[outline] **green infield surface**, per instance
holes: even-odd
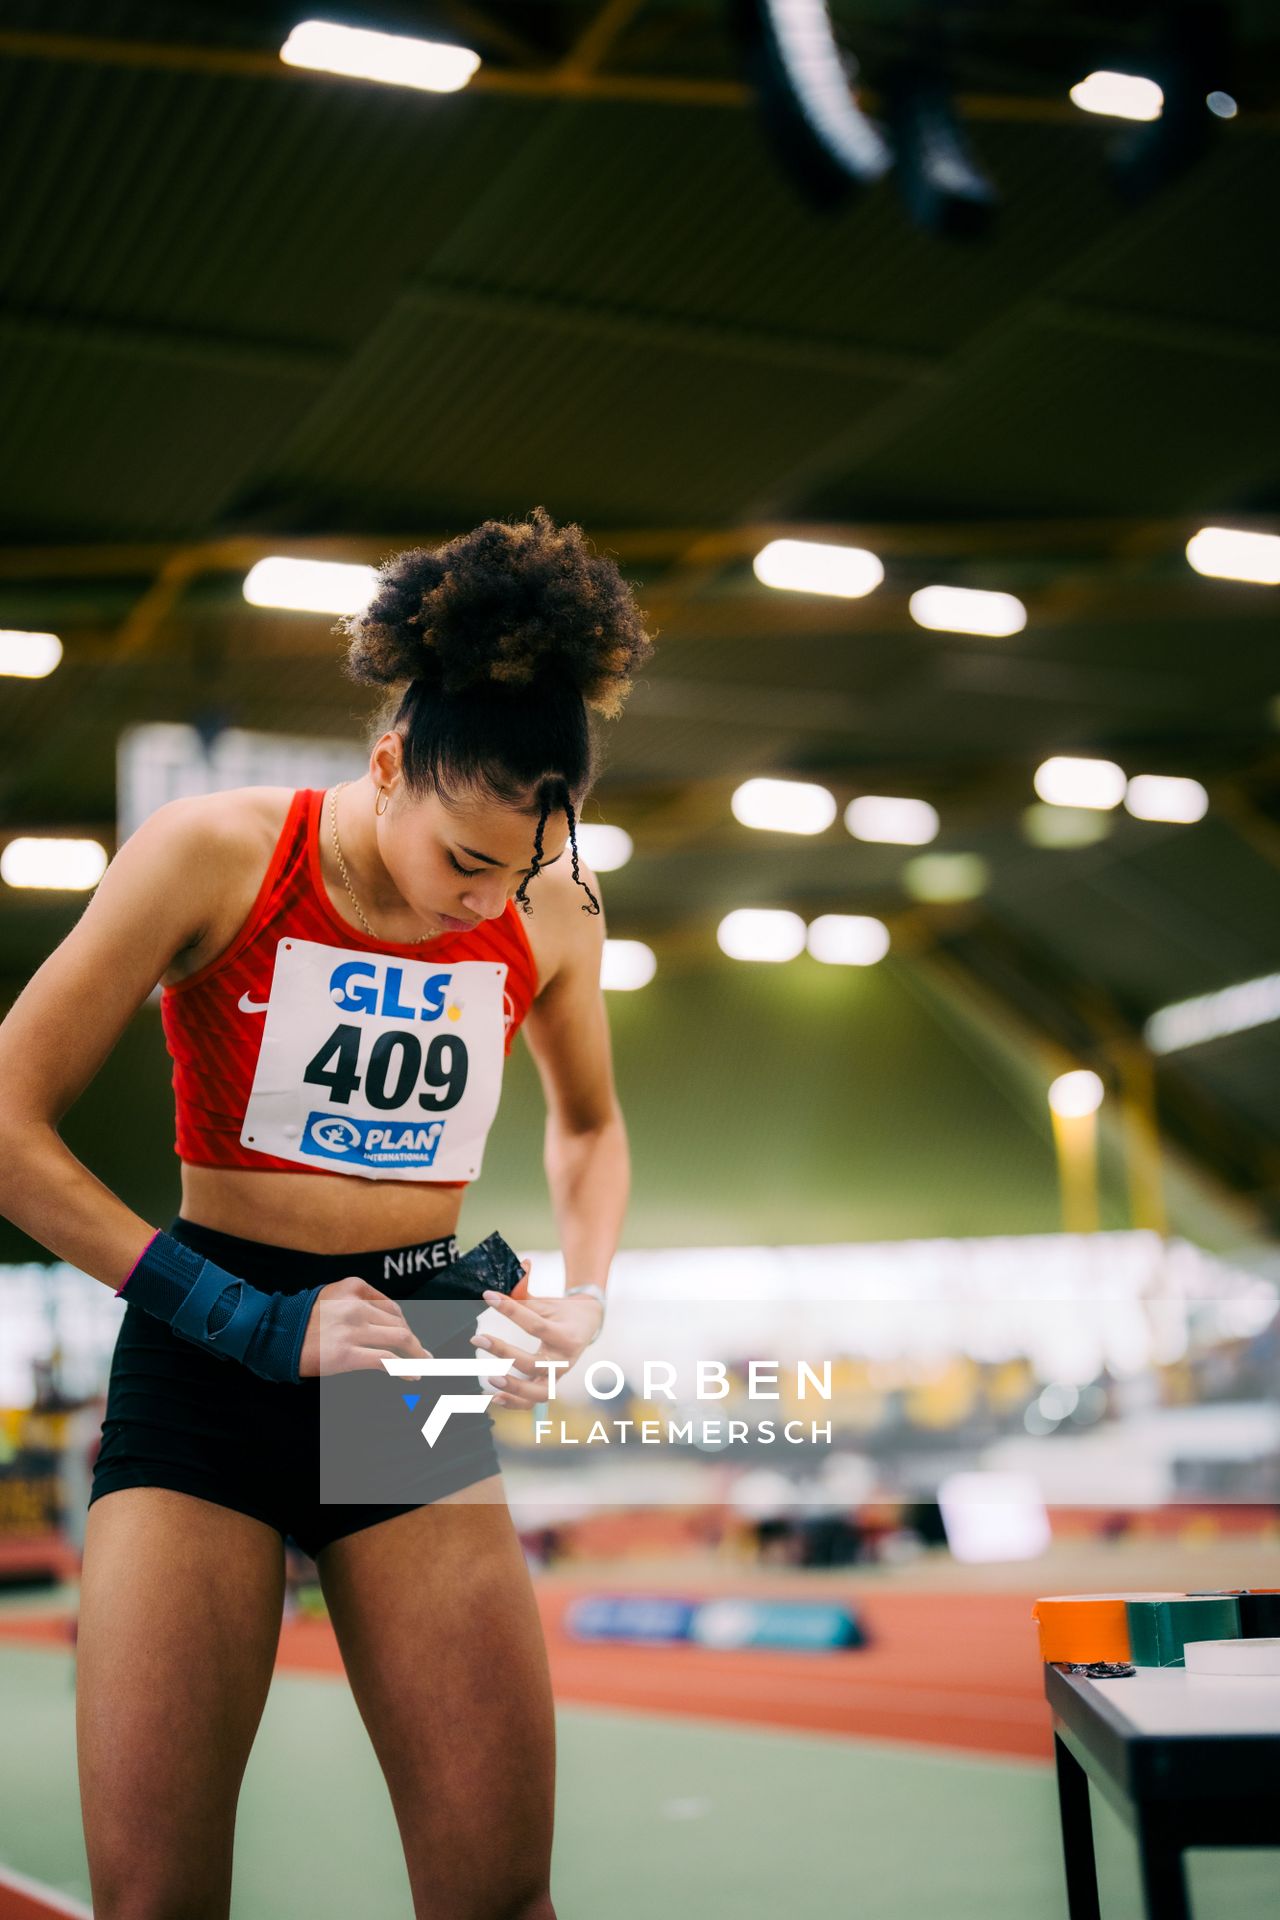
[[[563,1705],[559,1714],[559,1801],[553,1891],[561,1920],[694,1920],[723,1909],[741,1920],[857,1915],[860,1920],[1065,1920],[1052,1770],[1043,1764],[944,1753],[902,1744]],[[238,1825],[232,1920],[410,1920],[408,1885],[385,1785],[342,1677],[278,1672],[244,1782]],[[69,1652],[50,1646],[0,1645],[0,1696],[7,1733],[0,1748],[0,1920],[90,1912],[75,1783],[73,1671]],[[1280,1860],[1275,1854],[1205,1853],[1188,1857],[1197,1920],[1250,1920],[1280,1909]],[[1141,1912],[1131,1841],[1105,1804],[1094,1804],[1105,1917],[1114,1920]]]

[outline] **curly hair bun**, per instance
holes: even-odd
[[[406,550],[383,563],[374,595],[364,611],[341,622],[337,630],[349,637],[348,670],[356,680],[381,684],[421,679],[452,695],[492,686],[517,692],[541,682],[575,686],[586,705],[610,720],[619,714],[635,673],[653,649],[631,590],[612,560],[594,551],[577,524],[558,525],[538,506],[521,522],[488,521],[437,548]]]

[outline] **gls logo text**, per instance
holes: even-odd
[[[329,982],[329,996],[342,1012],[373,1015],[410,1021],[436,1022],[445,1014],[448,987],[453,975],[447,971],[431,975],[421,984],[421,1005],[415,1005],[412,997],[405,998],[404,968],[392,965],[380,966],[376,961],[346,961],[333,970]]]
[[[420,1360],[384,1357],[381,1363],[390,1375],[401,1378],[464,1377],[479,1381],[480,1377],[505,1374],[514,1364],[513,1360],[491,1356],[472,1359],[466,1358]],[[439,1394],[421,1430],[428,1445],[433,1447],[452,1413],[485,1412],[492,1401],[495,1389],[469,1394]]]

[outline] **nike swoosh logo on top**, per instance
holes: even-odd
[[[268,1010],[268,1002],[259,1003],[251,999],[247,989],[240,997],[238,1004],[240,1010],[247,1013],[264,1012]]]

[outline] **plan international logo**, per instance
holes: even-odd
[[[336,1160],[376,1166],[432,1166],[445,1131],[446,1122],[412,1123],[378,1120],[358,1120],[313,1110],[308,1116],[301,1144],[301,1151]]]

